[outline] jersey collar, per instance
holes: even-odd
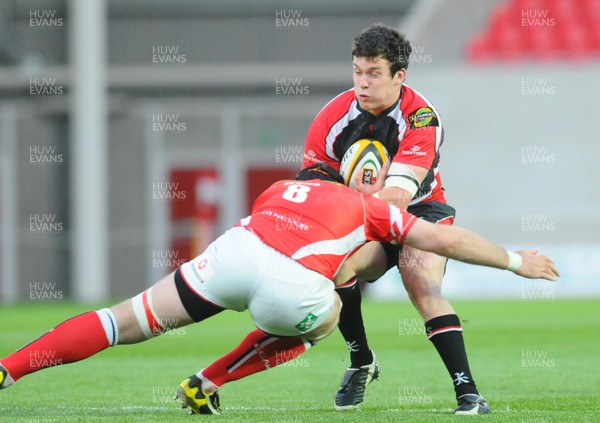
[[[356,102],[356,108],[362,113],[368,116],[372,119],[376,119],[381,117],[386,116],[393,110],[397,107],[401,100],[402,96],[402,92],[403,86],[402,86],[399,97],[398,98],[394,103],[377,116],[372,115],[371,113],[361,108],[357,99],[355,100]]]

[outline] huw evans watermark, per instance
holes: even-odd
[[[152,115],[152,129],[154,132],[169,133],[181,133],[187,131],[187,123],[180,119],[180,114],[158,113]]]
[[[556,24],[556,19],[551,16],[548,9],[521,9],[521,26],[525,28],[553,28]]]
[[[180,52],[180,47],[175,45],[153,45],[152,48],[152,63],[159,64],[183,64],[187,62],[187,55]]]
[[[64,94],[64,86],[56,84],[56,78],[52,77],[33,77],[29,79],[29,92],[30,96],[35,97],[56,97],[60,96]]]
[[[291,367],[295,368],[300,367],[302,368],[309,367],[310,363],[308,358],[299,358],[299,354],[295,352],[289,351],[282,351],[280,352],[276,352],[275,357],[275,366],[286,367],[288,368]]]
[[[34,350],[29,352],[29,363],[30,367],[40,368],[43,367],[49,367],[58,366],[63,364],[63,360],[56,358],[57,354],[56,350]]]
[[[30,9],[29,14],[29,27],[37,29],[62,29],[64,24],[64,18],[56,16],[56,10],[44,9]]]
[[[424,336],[426,333],[423,321],[417,318],[403,318],[399,320],[399,336],[413,336],[415,335]]]
[[[64,298],[64,294],[62,290],[57,289],[57,285],[56,282],[40,281],[34,281],[30,282],[29,289],[29,299],[32,301],[61,300]]]
[[[552,164],[556,163],[556,155],[550,151],[549,146],[537,145],[531,145],[527,146],[521,146],[521,162],[524,164]]]
[[[47,233],[59,233],[63,231],[64,227],[63,222],[59,221],[56,214],[52,213],[33,213],[29,215],[29,228],[30,232]]]
[[[310,24],[309,18],[301,16],[303,14],[302,10],[294,9],[276,9],[275,12],[275,26],[278,28],[308,28]]]
[[[186,190],[182,189],[179,182],[153,182],[152,189],[152,198],[155,200],[163,200],[180,201],[188,199],[188,194]]]
[[[152,250],[152,267],[157,268],[174,269],[182,265],[187,261],[185,258],[180,257],[180,251],[164,250]]]
[[[277,164],[295,164],[299,165],[303,162],[304,158],[303,148],[300,146],[275,146],[275,160]]]
[[[302,78],[293,77],[279,77],[275,79],[275,94],[281,96],[304,96],[310,94],[310,90],[309,86],[305,85]]]
[[[430,404],[434,401],[430,395],[426,394],[425,387],[415,386],[403,386],[399,388],[398,400],[400,404]]]
[[[522,350],[521,355],[521,368],[552,368],[556,367],[556,359],[549,357],[549,354],[547,350]]]
[[[58,165],[63,164],[64,159],[63,154],[57,152],[57,146],[36,145],[34,146],[30,146],[29,151],[29,164]]]
[[[521,295],[521,299],[528,301],[553,300],[557,297],[556,290],[556,284],[551,282],[535,280],[533,281],[526,281],[522,282]]]
[[[521,77],[521,93],[523,97],[552,97],[556,95],[556,87],[551,84],[550,78],[532,77]]]
[[[556,222],[551,220],[548,214],[533,213],[521,214],[521,230],[524,232],[553,232],[557,229]]]

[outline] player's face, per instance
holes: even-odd
[[[401,86],[406,72],[403,68],[392,77],[389,64],[387,60],[381,57],[373,59],[362,57],[353,57],[353,76],[354,88],[357,99],[361,108],[376,116],[392,105],[399,97]]]

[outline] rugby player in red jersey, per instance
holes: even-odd
[[[169,330],[206,319],[226,309],[249,311],[258,329],[248,334],[238,347],[208,367],[184,380],[178,388],[177,397],[196,414],[221,414],[217,388],[223,384],[275,366],[298,356],[317,341],[331,333],[337,325],[341,303],[334,289],[334,279],[345,260],[368,241],[402,243],[469,263],[511,270],[524,277],[555,280],[559,274],[551,259],[531,251],[508,252],[465,229],[429,223],[370,195],[361,194],[335,181],[342,181],[336,171],[322,163],[301,171],[297,179],[277,182],[269,188],[256,200],[251,214],[212,243],[204,252],[140,294],[113,307],[84,313],[67,320],[15,352],[0,360],[0,389],[8,387],[23,376],[45,368],[83,360],[111,346],[138,343],[157,336]],[[46,356],[52,352],[52,360],[31,360],[31,356]]]
[[[440,115],[430,101],[405,83],[412,47],[402,34],[386,25],[374,24],[356,37],[352,48],[353,88],[340,94],[325,105],[312,122],[306,138],[303,167],[322,161],[339,171],[341,159],[352,144],[361,139],[378,140],[385,146],[392,159],[386,179],[371,187],[355,182],[359,191],[369,193],[377,191],[380,198],[425,220],[437,224],[452,225],[456,210],[447,204],[439,171],[440,155],[444,132]],[[356,283],[356,279],[375,281],[389,269],[397,266],[410,299],[424,321],[428,339],[433,343],[445,365],[453,383],[458,405],[455,414],[484,414],[490,411],[489,406],[479,393],[471,372],[463,339],[461,323],[452,306],[443,295],[441,289],[446,263],[445,257],[413,247],[370,243],[346,263],[339,276],[346,284],[337,289],[343,303],[339,326],[350,351],[350,365],[343,375],[341,384],[334,397],[335,408],[339,410],[353,409],[363,402],[366,386],[379,375],[380,366],[368,343],[360,308],[361,294]]]

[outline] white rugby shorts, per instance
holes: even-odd
[[[257,327],[270,334],[282,336],[299,336],[320,326],[332,310],[334,302],[334,283],[319,273],[309,269],[262,242],[255,234],[241,227],[234,227],[215,240],[203,253],[181,266],[181,274],[188,285],[193,291],[206,300],[224,308],[240,311],[248,309]]]

